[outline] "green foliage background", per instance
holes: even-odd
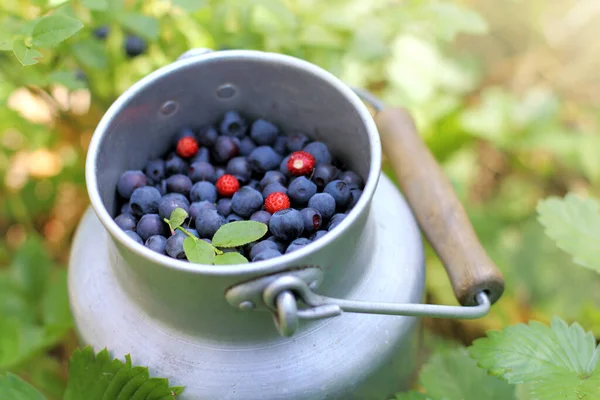
[[[48,399],[63,398],[68,372],[68,359],[77,345],[68,306],[65,280],[70,240],[87,203],[84,176],[85,151],[98,120],[115,98],[138,79],[173,60],[191,47],[256,49],[284,53],[308,60],[336,74],[347,83],[369,89],[391,104],[410,108],[426,142],[449,175],[485,247],[506,276],[507,291],[488,317],[475,321],[425,320],[434,338],[432,361],[424,368],[418,386],[427,388],[427,395],[414,393],[401,398],[441,398],[434,376],[455,371],[452,365],[470,359],[464,349],[440,349],[440,338],[467,345],[491,331],[535,319],[549,324],[553,315],[577,322],[600,338],[599,218],[600,148],[597,62],[599,51],[584,45],[598,36],[593,1],[506,0],[500,3],[490,0],[327,0],[161,0],[139,1],[97,0],[4,0],[0,6],[0,267],[0,374],[9,370],[35,385]],[[429,302],[457,304],[440,262],[427,247]],[[135,33],[149,42],[148,53],[130,60],[124,55],[123,42],[126,33]],[[449,399],[469,398],[465,386],[477,393],[484,381],[451,375],[463,387],[443,387]],[[547,398],[533,382],[531,387],[498,387],[520,398]],[[111,27],[107,41],[96,40],[92,31],[103,24]],[[19,386],[15,377],[1,375],[0,383]],[[496,377],[489,385],[503,384]],[[512,383],[530,382],[511,378]],[[504,345],[497,337],[492,344]],[[490,370],[498,365],[481,365]]]

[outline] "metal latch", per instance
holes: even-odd
[[[236,285],[227,290],[226,299],[232,306],[244,310],[268,310],[272,312],[276,328],[282,336],[288,337],[293,335],[298,328],[300,319],[311,320],[329,318],[341,315],[344,312],[374,314],[398,316],[410,316],[463,319],[476,319],[487,315],[491,306],[489,299],[485,292],[478,293],[476,297],[478,305],[474,306],[458,306],[419,304],[403,304],[384,302],[359,301],[334,298],[320,295],[314,292],[322,280],[322,270],[317,267],[309,267],[292,271],[288,271],[259,278]]]

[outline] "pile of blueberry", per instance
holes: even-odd
[[[205,126],[198,130],[184,129],[176,134],[171,149],[161,158],[149,160],[143,170],[128,170],[121,175],[117,185],[118,196],[122,200],[121,213],[115,219],[117,225],[136,241],[159,253],[180,259],[186,259],[182,244],[186,235],[178,230],[172,233],[164,221],[175,208],[182,208],[190,215],[185,225],[188,232],[208,242],[222,225],[234,221],[247,220],[260,221],[270,229],[263,239],[234,250],[252,261],[266,260],[296,250],[320,238],[336,227],[354,206],[362,194],[363,180],[358,174],[346,168],[333,158],[325,143],[311,140],[302,132],[281,133],[277,126],[264,119],[257,119],[250,123],[235,111],[228,111],[217,126]]]

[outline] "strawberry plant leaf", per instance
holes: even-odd
[[[83,23],[76,19],[60,14],[52,14],[54,15],[45,16],[40,19],[33,29],[32,34],[32,42],[34,46],[43,47],[51,47],[65,40],[81,29],[83,27]]]
[[[585,199],[580,198],[573,194],[567,194],[564,199],[551,197],[540,202],[537,207],[539,221],[545,228],[547,235],[556,242],[558,247],[572,256],[575,263],[600,273],[600,220],[599,205],[597,201],[591,198]]]
[[[169,226],[170,226],[172,230],[174,230],[178,227],[181,226],[188,216],[188,214],[184,209],[180,208],[175,208],[172,212],[169,219]]]
[[[553,317],[550,327],[537,321],[531,321],[528,325],[522,324],[507,327],[501,331],[490,331],[486,337],[475,340],[469,350],[471,356],[478,362],[479,366],[488,370],[490,374],[499,376],[514,384],[529,383],[533,397],[539,400],[546,400],[596,398],[600,392],[600,370],[597,365],[600,358],[600,345],[596,347],[594,335],[590,332],[586,333],[580,325],[576,323],[569,325],[558,317]]]
[[[69,365],[69,378],[64,400],[78,400],[82,399],[91,400],[114,399],[149,399],[148,395],[152,392],[152,398],[165,400],[170,399],[175,399],[175,395],[181,393],[183,389],[179,387],[169,387],[167,379],[150,378],[147,367],[133,366],[129,355],[125,355],[125,363],[117,359],[112,360],[106,348],[96,355],[89,346],[83,349],[77,349],[71,357]]]
[[[482,369],[478,367],[476,362],[470,358],[466,348],[460,347],[440,351],[433,355],[423,368],[420,375],[420,385],[425,388],[426,395],[434,399],[463,400],[511,400],[515,399],[515,387],[496,377],[490,376]]]
[[[267,232],[268,228],[266,224],[256,221],[234,221],[221,226],[214,235],[212,240],[213,246],[228,248],[241,246],[257,240],[264,236]]]
[[[37,64],[39,58],[42,58],[42,54],[38,50],[31,48],[27,47],[23,41],[19,40],[14,40],[12,48],[13,52],[18,60],[23,66],[27,66]]]
[[[90,9],[90,10],[99,11],[105,11],[109,8],[109,4],[107,0],[83,0],[82,2],[84,6]]]
[[[248,263],[249,261],[242,255],[236,252],[231,252],[217,255],[214,260],[214,265],[222,265],[239,264]]]
[[[205,241],[190,237],[188,237],[184,240],[183,245],[184,251],[188,260],[193,263],[202,264],[213,264],[215,257],[215,252],[212,246]]]
[[[123,26],[123,27],[140,36],[148,40],[152,40],[156,39],[158,35],[159,29],[158,21],[156,19],[146,16],[142,14],[132,13],[126,13],[120,15],[120,22]]]
[[[14,374],[8,373],[6,374],[0,374],[0,399],[13,400],[45,400],[46,398],[32,386],[27,382]]]

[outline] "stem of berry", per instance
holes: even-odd
[[[180,226],[179,226],[175,229],[178,229],[184,233],[189,237],[196,241],[202,240],[193,235],[189,232]],[[222,255],[223,253],[223,252],[209,243],[206,244],[208,244],[213,248],[214,252],[218,255]]]

